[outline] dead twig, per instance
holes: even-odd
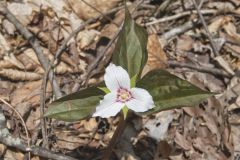
[[[40,118],[41,124],[41,128],[43,140],[43,145],[42,145],[45,149],[45,147],[48,148],[48,140],[47,133],[46,122],[46,118],[44,117],[45,109],[46,92],[47,83],[48,79],[48,75],[50,70],[49,70],[45,72],[42,82],[41,89],[40,104],[40,114],[41,120]]]
[[[168,61],[169,68],[170,67],[180,67],[193,69],[198,71],[201,72],[209,73],[215,75],[222,76],[227,78],[231,78],[231,75],[226,72],[223,71],[219,69],[211,68],[203,66],[198,66],[191,64],[183,63],[175,61]]]
[[[193,3],[195,8],[196,8],[198,15],[203,26],[207,36],[210,42],[210,44],[212,48],[215,58],[215,59],[218,63],[225,71],[229,73],[233,76],[235,74],[234,72],[226,61],[220,56],[219,51],[216,46],[210,32],[209,33],[208,27],[200,10],[195,0],[192,0]],[[201,1],[201,5],[203,2],[204,1]]]
[[[208,27],[200,10],[198,5],[197,4],[195,0],[192,0],[193,3],[195,8],[196,9],[201,22],[206,32],[208,38],[210,42],[210,44],[212,48],[215,55],[216,56],[220,55],[219,54],[219,53],[215,45],[212,37],[210,31],[209,33]]]
[[[162,23],[168,21],[176,20],[176,19],[184,17],[192,14],[196,14],[198,12],[195,10],[191,11],[188,11],[182,12],[172,16],[160,18],[161,19],[157,19],[151,22],[146,23],[145,26],[148,26],[153,25],[158,23]],[[206,10],[201,10],[201,13],[205,15],[212,14],[216,14],[217,12],[216,10],[212,9],[208,9]]]
[[[186,22],[186,23],[182,25],[172,29],[167,32],[166,32],[160,37],[163,39],[167,41],[178,35],[183,33],[191,29],[195,26],[199,25],[199,21],[196,19],[193,20],[188,22]]]
[[[162,1],[164,2],[159,6],[154,14],[154,17],[157,17],[160,13],[164,12],[171,3],[173,0],[164,0],[166,1]]]

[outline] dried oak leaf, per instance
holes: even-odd
[[[27,101],[28,102],[33,106],[38,105],[40,101],[40,96],[41,90],[42,80],[37,81],[29,82],[20,87],[15,90],[11,96],[11,103],[14,107],[15,106],[22,103]],[[48,83],[46,91],[47,92],[46,97],[48,97],[52,91],[50,83]]]
[[[148,41],[147,47],[148,55],[148,59],[147,63],[144,68],[143,73],[142,75],[146,74],[149,71],[155,69],[166,68],[167,64],[167,58],[166,54],[163,50],[161,44],[157,35],[155,34],[153,34],[149,36]]]
[[[11,69],[0,69],[0,76],[5,77],[12,80],[19,81],[33,81],[38,80],[42,78],[42,75],[38,74],[39,73],[28,72],[22,71]]]
[[[68,0],[69,5],[73,8],[74,12],[81,18],[84,20],[86,20],[90,18],[96,17],[96,16],[100,15],[100,13],[91,7],[90,6],[90,5],[94,7],[98,10],[102,12],[103,13],[105,13],[115,7],[121,0],[83,0]],[[86,3],[83,2],[85,1]]]

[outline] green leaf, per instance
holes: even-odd
[[[124,121],[126,119],[128,111],[128,107],[125,105],[122,109],[122,110],[124,117]]]
[[[110,93],[111,91],[106,87],[97,87],[104,92],[106,94]]]
[[[100,100],[103,96],[104,93],[96,87],[91,87],[86,89],[85,89],[63,97],[57,100],[50,104],[48,109],[46,113],[44,115],[45,117],[54,118],[59,120],[68,121],[76,121],[87,117],[92,113],[94,112],[96,107]]]
[[[136,74],[135,76],[133,76],[130,80],[130,87],[133,88],[136,86],[137,76]]]
[[[138,75],[139,76],[142,71],[143,68],[147,61],[147,33],[145,29],[134,22],[127,8],[125,8],[125,20],[117,42],[116,47],[113,53],[113,59],[112,59],[114,64],[122,66],[125,70],[127,70],[131,78],[136,75]]]
[[[137,84],[137,87],[143,88],[147,90],[152,96],[156,106],[151,110],[147,112],[143,113],[144,114],[149,114],[161,111],[175,108],[185,106],[192,106],[199,103],[214,94],[207,91],[205,91],[195,86],[190,83],[175,76],[164,70],[154,70],[145,75]]]

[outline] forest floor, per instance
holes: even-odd
[[[109,143],[119,121],[119,117],[106,119],[92,118],[75,122],[65,122],[52,119],[43,119],[42,115],[52,101],[57,98],[77,91],[87,86],[91,86],[103,80],[104,69],[110,62],[113,49],[124,18],[124,3],[120,0],[47,0],[24,0],[12,1],[0,1],[0,144],[0,157],[5,160],[21,160],[28,159],[28,151],[30,150],[32,160],[46,159],[71,160],[77,159],[90,160],[99,159]],[[240,0],[234,0],[222,1],[216,0],[132,0],[126,3],[135,21],[146,29],[148,33],[148,62],[144,69],[145,73],[156,68],[165,69],[177,76],[203,89],[217,94],[198,105],[165,111],[146,117],[138,117],[129,122],[121,138],[114,148],[112,159],[121,160],[160,160],[164,159],[179,160],[213,160],[240,159],[240,26]],[[54,70],[49,69],[50,64],[55,64]]]

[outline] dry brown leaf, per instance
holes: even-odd
[[[173,113],[170,109],[169,111],[164,111],[160,112],[155,115],[155,119],[150,119],[144,124],[144,128],[148,129],[147,130],[148,136],[158,141],[164,140],[166,138],[168,130],[168,128],[173,119]]]
[[[157,35],[155,34],[153,34],[149,36],[148,41],[147,47],[148,55],[148,59],[147,63],[144,68],[143,71],[142,75],[144,75],[151,70],[155,69],[166,68],[167,64],[167,58],[166,54],[163,50],[161,46],[161,44]]]
[[[60,62],[59,65],[56,66],[54,70],[56,74],[60,74],[71,73],[75,73],[80,72],[80,70],[76,71],[73,71],[73,69],[69,67],[69,66],[62,62]]]
[[[83,22],[83,20],[78,18],[76,14],[74,13],[70,13],[69,15],[69,19],[72,30],[76,30]]]
[[[218,160],[226,160],[227,158],[222,152],[218,152],[216,148],[213,146],[212,145],[211,141],[208,141],[208,138],[204,139],[203,139],[199,137],[196,137],[198,138],[194,139],[193,143],[194,147],[201,151],[205,155],[205,159]]]
[[[30,21],[30,17],[32,13],[33,9],[31,5],[28,3],[17,3],[13,2],[8,4],[8,8],[17,18],[24,26],[27,26],[28,25]]]
[[[183,35],[178,38],[176,49],[177,47],[177,51],[188,51],[192,49],[194,41],[193,40],[190,36],[186,35]]]
[[[238,0],[229,0],[232,2],[237,6],[239,6],[240,5],[240,1]]]
[[[1,60],[3,61],[0,61],[0,68],[11,68],[15,66],[10,62],[5,60]]]
[[[92,30],[94,29],[90,30],[86,30],[79,32],[79,33],[76,38],[78,45],[81,48],[79,49],[83,49],[91,44],[97,37],[97,35],[101,34],[96,30]]]
[[[78,137],[74,132],[69,131],[65,131],[61,130],[63,131],[56,132],[56,136],[58,140],[57,141],[57,146],[61,148],[64,148],[69,150],[73,150],[79,147],[79,146],[83,146],[87,144],[88,143],[88,139],[86,138],[90,138],[90,135],[87,136],[89,137],[83,138],[81,137],[81,133]]]
[[[16,151],[13,151],[8,149],[5,154],[4,156],[4,160],[24,160],[24,154],[20,152]]]
[[[4,144],[0,144],[0,155],[2,158],[7,148]]]
[[[219,63],[217,64],[220,64],[225,70],[226,71],[233,76],[234,74],[235,76],[235,73],[227,61],[221,56],[218,56],[213,59],[215,60]],[[239,35],[239,39],[240,41],[240,37]]]
[[[38,107],[34,110],[33,108],[29,114],[29,117],[27,118],[26,125],[31,134],[32,134],[38,130],[35,130],[39,128],[39,127],[41,115],[40,114],[40,107]]]
[[[209,8],[213,8],[218,10],[220,12],[226,12],[224,13],[234,11],[235,9],[234,5],[232,3],[225,1],[226,2],[222,2],[218,1],[220,2],[211,2],[207,4]]]
[[[10,94],[13,90],[14,89],[14,85],[8,81],[0,81],[0,98],[1,98],[5,100],[9,101],[10,95]]]
[[[38,69],[36,68],[40,68],[42,67],[31,58],[27,55],[25,54],[21,54],[16,57],[21,61],[21,62],[24,66],[24,70],[30,71],[34,71]]]
[[[37,73],[31,72],[27,72],[11,69],[0,69],[0,76],[5,77],[12,80],[19,81],[17,80],[24,81],[33,81],[38,80],[42,78],[42,75],[41,75]]]
[[[118,11],[115,15],[115,17],[113,21],[116,24],[111,23],[105,26],[104,27],[101,31],[101,36],[105,37],[109,37],[107,38],[112,39],[115,34],[116,34],[119,29],[119,27],[115,25],[118,24],[120,26],[124,19],[125,14],[124,10],[122,10]]]
[[[226,52],[231,52],[232,55],[237,58],[240,59],[240,46],[238,45],[225,44],[225,47],[224,48],[228,51]]]
[[[219,29],[223,27],[225,24],[229,23],[232,19],[232,17],[228,16],[222,16],[218,18],[209,25],[208,28],[210,32],[210,33],[215,34],[219,31]]]
[[[9,35],[14,35],[14,34],[16,30],[15,26],[10,22],[6,19],[4,19],[2,23],[3,28],[4,28]]]
[[[98,125],[95,119],[96,118],[91,118],[88,120],[82,120],[81,123],[83,125],[84,129],[86,129],[88,131],[93,131],[97,129],[97,125]]]
[[[166,159],[165,158],[167,159],[171,153],[172,149],[172,148],[168,143],[167,141],[161,141],[158,143],[157,150],[154,156],[154,160]],[[159,157],[160,156],[162,157]]]
[[[223,27],[228,36],[226,37],[228,38],[238,44],[239,44],[240,40],[240,35],[238,32],[237,34],[237,29],[235,25],[233,23],[229,22],[230,23],[225,24]]]
[[[187,141],[185,137],[178,132],[176,132],[175,137],[174,141],[175,139],[175,141],[179,146],[185,150],[190,150],[192,146],[192,144],[188,141]]]
[[[0,52],[1,50],[0,54],[1,56],[0,57],[2,57],[5,53],[6,52],[10,50],[10,48],[9,44],[6,40],[4,36],[0,33],[0,50],[1,48]]]
[[[30,48],[25,50],[24,51],[22,54],[25,55],[34,62],[40,66],[40,62],[39,62],[37,57],[33,49]]]
[[[16,58],[14,54],[7,54],[9,55],[5,55],[3,58],[3,60],[8,61],[14,65],[16,67],[20,69],[25,69],[24,65]]]
[[[32,106],[39,104],[40,100],[40,96],[41,90],[42,80],[37,81],[29,82],[23,85],[23,86],[16,89],[11,96],[11,103],[14,107],[15,106],[24,102],[25,101],[29,102]],[[50,83],[48,83],[46,91],[47,92],[46,96],[47,98],[50,94],[52,90],[51,89]]]
[[[28,27],[28,30],[35,34],[43,43],[48,44],[49,38],[49,34],[46,33],[40,30],[42,29],[37,26],[33,26],[35,27]]]
[[[76,14],[77,12],[78,17],[79,17],[84,20],[91,18],[95,17],[101,14],[95,10],[81,0],[68,0],[69,4],[73,9]],[[95,7],[95,8],[103,13],[105,13],[115,7],[121,0],[85,0],[86,2]]]
[[[156,34],[149,35],[147,48],[148,52],[148,59],[147,66],[148,64],[151,69],[161,68],[165,68],[167,64],[167,58],[166,54],[163,50],[158,37]]]

